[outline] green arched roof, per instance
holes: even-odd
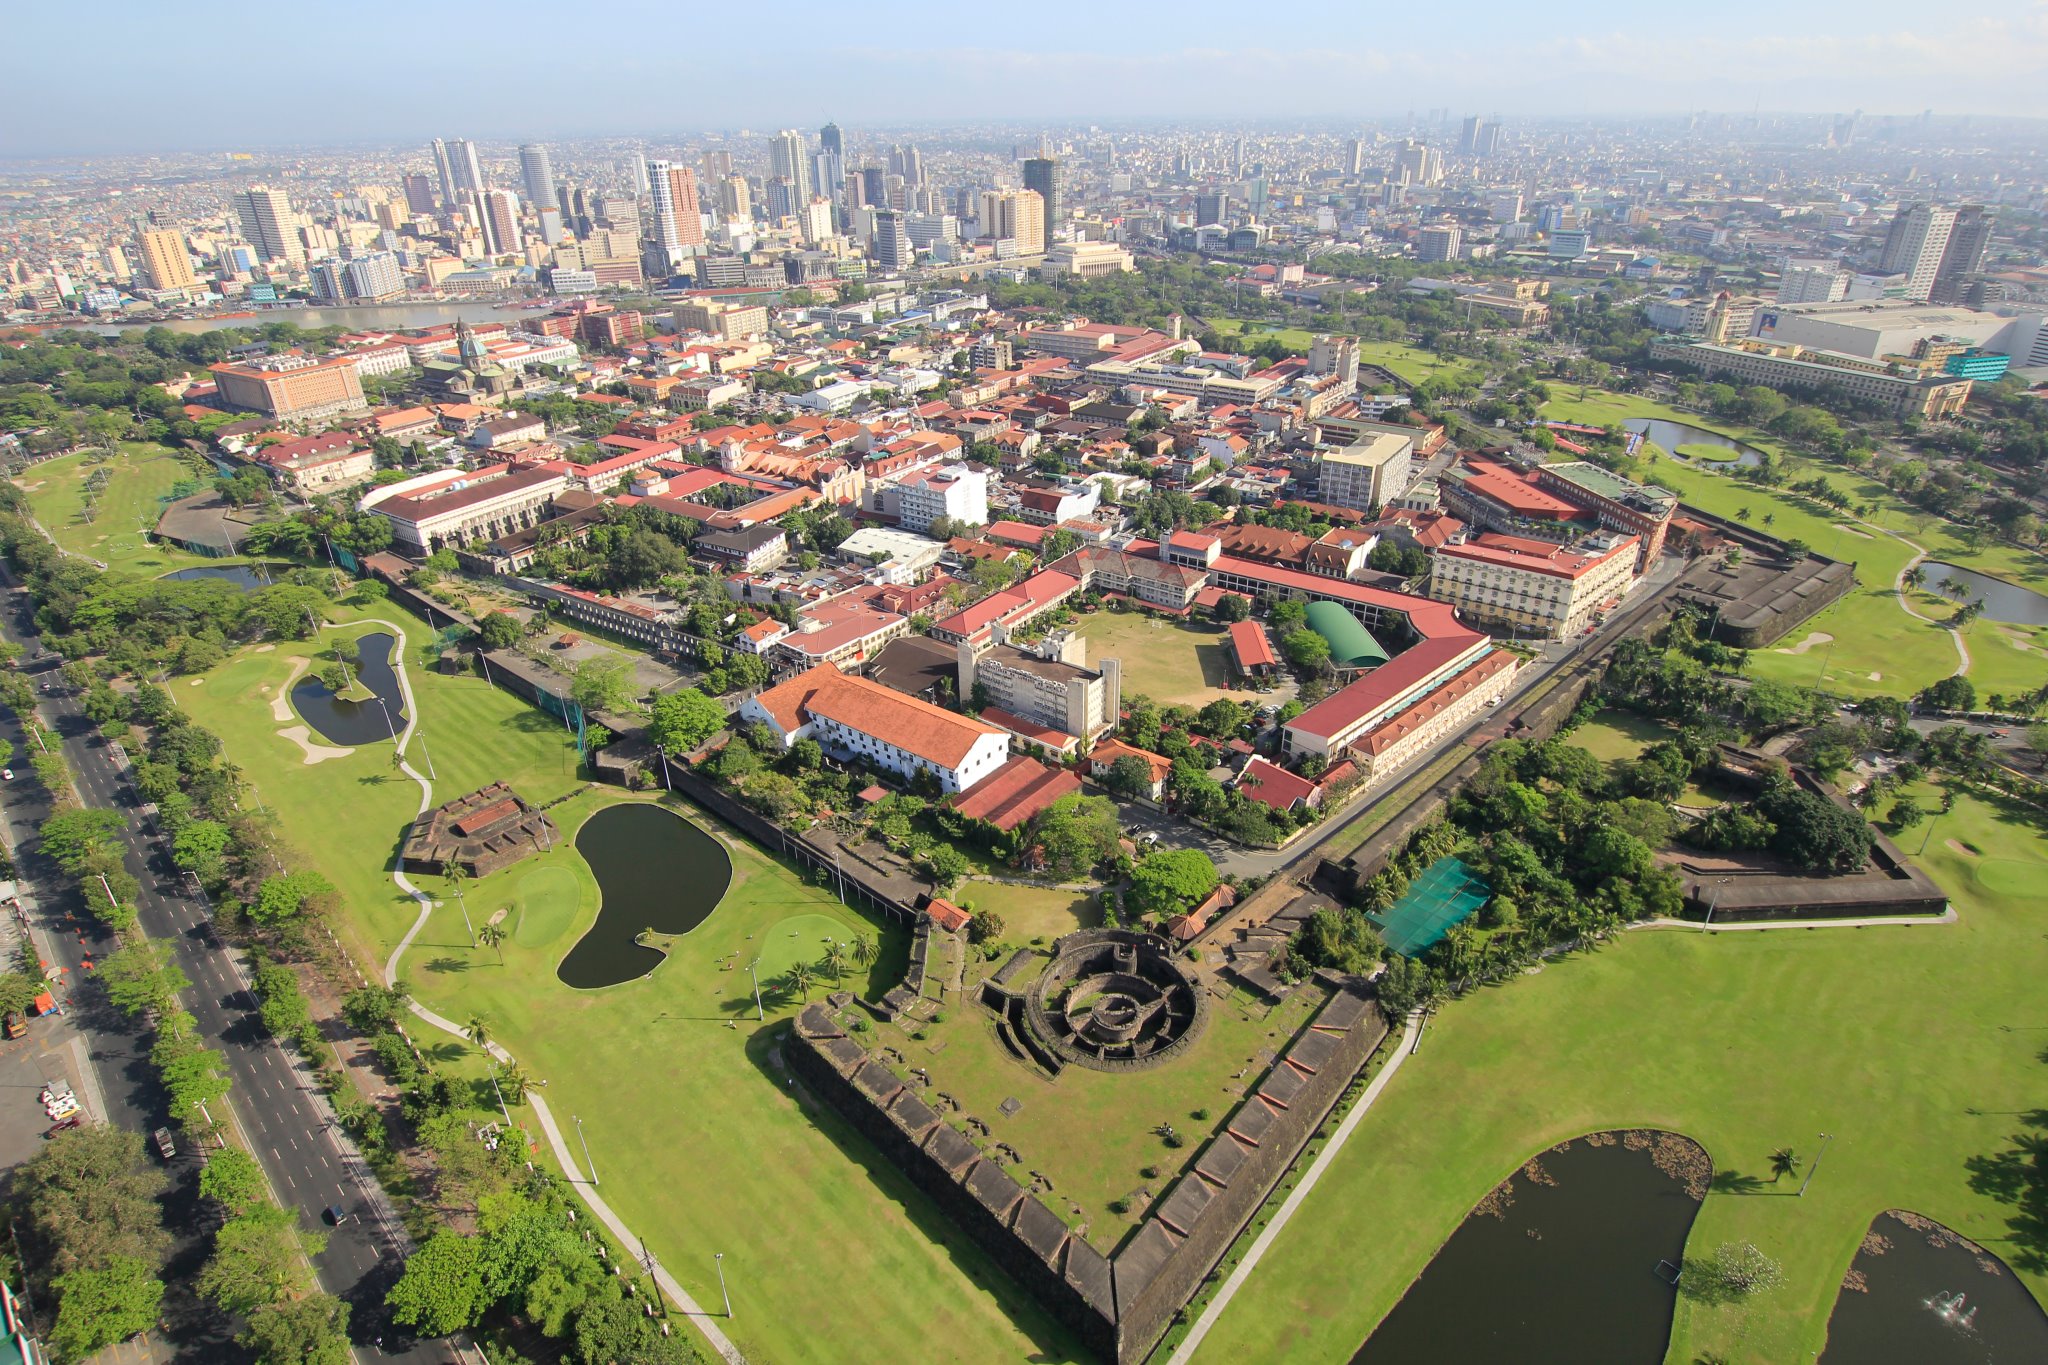
[[[1389,655],[1365,627],[1348,610],[1334,602],[1322,601],[1309,604],[1306,610],[1308,625],[1325,639],[1331,647],[1333,664],[1340,669],[1370,667],[1387,662]]]

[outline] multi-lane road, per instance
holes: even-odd
[[[46,656],[21,668],[38,687],[49,681],[51,692],[38,692],[38,706],[55,742],[61,742],[82,801],[123,815],[126,865],[143,887],[136,903],[140,925],[151,938],[173,945],[177,963],[192,983],[184,999],[206,1044],[222,1053],[233,1080],[233,1118],[266,1171],[280,1201],[297,1212],[304,1227],[327,1234],[327,1247],[315,1261],[322,1287],[352,1303],[352,1334],[364,1358],[384,1357],[431,1365],[462,1360],[450,1344],[406,1342],[382,1309],[385,1291],[400,1270],[408,1244],[394,1214],[301,1064],[262,1029],[242,966],[213,931],[207,906],[171,863],[167,847],[129,779],[125,754],[102,737],[61,682],[55,660]],[[32,652],[39,648],[28,592],[0,567],[0,630]],[[115,1107],[111,1121],[146,1130],[161,1119],[162,1097],[144,1087]],[[182,1358],[220,1360],[217,1343],[177,1352]],[[54,937],[77,940],[77,929],[51,924]],[[139,1052],[131,1036],[121,1045],[130,1058]],[[339,1224],[328,1222],[328,1209],[340,1209]]]

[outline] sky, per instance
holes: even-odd
[[[1425,4],[1410,0],[1296,0],[1268,6],[1233,0],[1036,0],[1017,6],[965,6],[957,0],[784,0],[770,4],[405,0],[332,4],[89,0],[77,4],[11,0],[0,23],[18,60],[0,85],[0,158],[420,141],[437,134],[492,139],[670,135],[691,130],[1012,121],[1067,126],[1094,120],[1400,119],[1409,109],[1530,116],[1751,111],[2048,116],[2048,0],[1951,7],[1899,0],[1725,0],[1717,5],[1677,5],[1665,0]]]

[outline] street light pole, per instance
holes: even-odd
[[[415,728],[413,736],[420,744],[428,767],[430,780],[438,780],[430,753],[424,739],[423,730]]]
[[[392,743],[397,744],[397,737],[394,724],[390,715],[388,708],[380,694],[376,699],[383,715],[387,722],[387,730]]]
[[[1822,1143],[1821,1147],[1808,1171],[1806,1178],[1797,1193],[1801,1198],[1805,1194],[1807,1187],[1814,1177],[1827,1148],[1832,1139],[1832,1135],[1827,1133],[1821,1133]]]
[[[757,1021],[765,1021],[765,1016],[762,1006],[760,991],[756,969],[758,965],[758,959],[748,964],[748,969],[753,985],[753,991],[757,1008]]]
[[[577,1128],[579,1141],[583,1148],[593,1188],[597,1187],[599,1183],[598,1176],[584,1134],[580,1116],[572,1116]]]
[[[723,1252],[715,1254],[715,1262],[717,1269],[726,1318],[730,1321],[733,1315],[729,1296],[723,1275],[722,1268]]]

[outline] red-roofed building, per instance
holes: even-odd
[[[1229,624],[1228,634],[1234,662],[1237,670],[1243,677],[1258,677],[1269,676],[1278,670],[1280,661],[1274,651],[1265,625],[1257,621],[1247,620]]]
[[[952,643],[963,641],[978,645],[991,639],[996,623],[1012,631],[1066,600],[1081,589],[1079,580],[1064,572],[1048,569],[1034,574],[1013,587],[996,592],[956,614],[934,624],[930,632],[933,638]]]
[[[1104,780],[1119,759],[1133,757],[1145,763],[1151,774],[1150,790],[1146,794],[1149,799],[1156,802],[1161,799],[1166,779],[1171,769],[1171,761],[1161,755],[1146,751],[1113,738],[1101,740],[1089,753],[1087,762],[1090,775],[1099,781]]]
[[[1009,735],[1002,730],[905,695],[868,680],[840,672],[835,665],[823,664],[745,700],[738,714],[742,723],[758,721],[767,724],[788,748],[801,738],[816,738],[828,751],[909,777],[928,773],[944,792],[965,792],[999,771],[1008,759]]]
[[[1281,813],[1289,813],[1297,809],[1314,807],[1320,804],[1322,793],[1314,783],[1255,755],[1246,764],[1235,781],[1235,788],[1250,799]]]
[[[1065,757],[1073,754],[1078,748],[1081,741],[1078,737],[989,705],[981,710],[980,717],[985,722],[1000,727],[1019,739]]]
[[[1431,557],[1430,596],[1450,603],[1467,619],[1508,628],[1516,634],[1561,639],[1577,634],[1618,603],[1635,582],[1639,538],[1606,532],[1570,545],[1493,533],[1485,533],[1462,544],[1444,546]]]
[[[1027,756],[1013,757],[971,791],[962,793],[950,802],[963,818],[989,824],[1006,833],[1024,824],[1064,796],[1081,792],[1080,778],[1064,768],[1053,768]]]
[[[935,896],[930,898],[924,908],[924,912],[938,930],[949,933],[958,933],[966,928],[971,918],[970,913],[948,900]]]

